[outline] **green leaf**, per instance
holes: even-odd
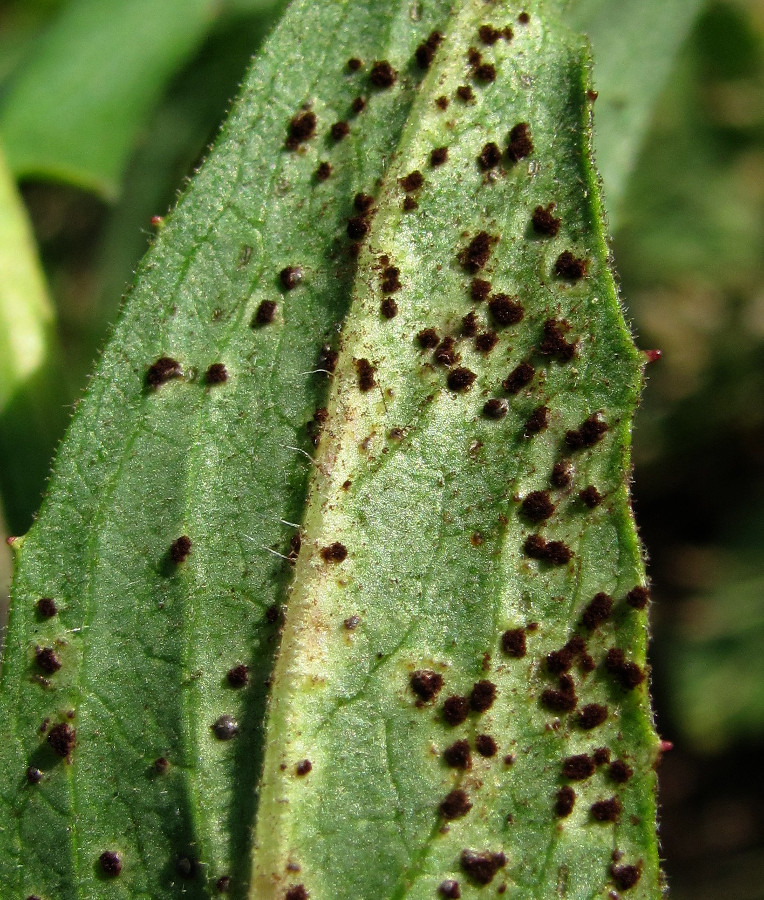
[[[7,524],[13,532],[27,528],[40,498],[41,486],[47,473],[55,442],[64,426],[67,414],[62,401],[62,374],[55,335],[54,314],[37,257],[30,226],[21,200],[0,152],[0,498]]]
[[[76,0],[68,4],[19,71],[0,109],[0,130],[12,170],[17,177],[44,177],[67,181],[112,199],[118,194],[122,173],[141,127],[162,93],[166,82],[199,45],[219,12],[217,0]]]
[[[216,148],[155,241],[62,448],[38,523],[14,545],[17,557],[0,711],[9,726],[0,751],[2,893],[62,898],[212,896],[220,878],[230,877],[233,896],[285,897],[285,884],[304,882],[313,898],[432,896],[448,872],[457,877],[461,850],[507,852],[508,896],[607,896],[614,848],[642,874],[630,897],[658,897],[653,768],[656,746],[643,683],[628,691],[617,682],[642,673],[646,622],[623,598],[645,578],[628,502],[628,446],[643,362],[624,325],[608,265],[597,185],[590,163],[587,55],[577,40],[533,8],[527,25],[479,2],[398,4],[320,3],[297,0],[257,59]],[[576,632],[585,636],[596,670],[584,674],[589,657],[579,651],[572,670],[579,704],[607,704],[607,721],[584,731],[577,713],[548,710],[560,685],[544,661]],[[635,774],[618,786],[602,766],[579,785],[572,815],[554,818],[564,758],[608,746]],[[494,294],[520,295],[524,319],[502,328],[490,353],[478,354],[461,320],[474,309],[479,331],[494,332],[496,315],[512,317],[512,301],[472,302],[472,276],[491,278]],[[416,333],[428,325],[447,335],[478,380],[464,393],[448,389],[446,369],[418,347]],[[467,694],[479,679],[498,685],[492,709],[446,730],[439,709],[446,694]],[[510,128],[528,121],[534,152],[515,133],[515,155],[482,172],[476,159],[489,140],[505,148]],[[439,702],[417,708],[408,679],[423,668],[445,675]],[[442,834],[439,803],[461,781],[474,808]],[[440,754],[457,735],[472,742],[473,769],[465,774],[445,767]],[[601,591],[616,598],[612,616],[590,631],[579,625],[585,606]],[[327,394],[325,342],[338,347],[341,353],[316,461],[314,440]],[[484,229],[491,257],[481,272],[468,274],[459,253]],[[552,203],[562,223],[557,236],[537,234],[529,223],[535,206]],[[530,526],[528,493],[538,490],[556,509],[546,525]],[[502,394],[501,381],[525,358],[536,373],[516,394]],[[413,59],[434,28],[445,36],[428,75]],[[616,796],[624,805],[617,824],[593,821],[590,805]],[[397,316],[380,318],[380,274],[393,286],[398,268]],[[523,629],[528,654],[516,659],[500,650],[506,629]],[[575,470],[568,488],[550,488],[552,466],[570,455]],[[421,170],[425,183],[408,194],[419,206],[404,213],[400,177]],[[515,38],[480,44],[475,31],[481,25],[513,26]],[[371,360],[375,387],[359,394],[357,360]],[[494,757],[478,756],[473,739],[482,731],[499,744]],[[300,142],[294,116],[316,115],[316,134]],[[549,426],[533,435],[528,419],[541,403],[549,407]],[[522,547],[534,533],[547,556],[565,564],[528,558]],[[496,70],[471,68],[464,54],[473,43]],[[488,399],[508,401],[504,418],[488,419],[482,408]],[[271,673],[283,606],[287,616],[278,668]],[[394,85],[371,73],[381,59],[398,73]],[[345,228],[358,235],[372,226],[357,260]],[[612,659],[608,675],[602,657],[616,646],[634,666]],[[229,671],[246,664],[247,686],[233,687]],[[294,577],[289,557],[298,532],[304,537]],[[257,311],[274,302],[274,321],[258,325]],[[359,213],[354,197],[369,194],[374,213]],[[448,160],[433,166],[430,152],[447,145]],[[329,135],[338,120],[351,124],[344,139]],[[333,167],[326,181],[315,175],[322,161]],[[457,87],[471,86],[475,100],[459,99]],[[307,758],[314,768],[300,776],[294,767]]]
[[[598,167],[604,184],[611,229],[616,229],[628,214],[628,208],[624,206],[624,195],[648,130],[656,100],[668,81],[674,58],[706,0],[561,0],[568,8],[566,18],[573,28],[583,30],[591,40],[595,62],[594,79],[598,93],[595,145]]]
[[[472,83],[477,99],[444,114],[432,101],[470,79],[467,58],[481,24],[505,25],[503,14],[466,2],[449,25],[437,64],[428,75],[377,197],[371,234],[362,254],[306,515],[303,540],[274,678],[256,837],[253,898],[284,897],[285,886],[302,884],[311,898],[433,898],[444,881],[459,881],[466,896],[480,880],[464,853],[506,854],[506,866],[484,877],[518,897],[603,897],[620,875],[612,855],[643,873],[631,896],[659,896],[653,791],[656,747],[643,688],[625,690],[629,678],[612,647],[644,666],[644,618],[624,598],[645,577],[629,509],[626,479],[631,418],[641,383],[641,360],[625,328],[608,264],[596,179],[590,164],[587,56],[577,41],[537,19],[483,54],[497,66],[496,84]],[[523,304],[523,322],[498,328],[498,345],[487,355],[463,334],[471,310],[479,333],[494,333],[501,304],[473,304],[465,245],[486,230],[496,244],[479,276]],[[578,713],[559,711],[567,704],[545,656],[564,647],[574,634],[586,640],[594,671],[573,666]],[[529,122],[535,151],[526,159],[483,170],[477,160],[487,140],[504,144],[511,126]],[[426,327],[455,338],[463,368],[442,366],[415,338]],[[570,817],[556,815],[565,759],[578,756],[585,773]],[[530,558],[527,541],[535,537],[572,549],[571,562],[556,566]],[[552,202],[562,223],[557,237],[541,236],[530,224],[534,208]],[[590,760],[601,747],[635,771],[623,787]],[[588,260],[588,277],[573,281],[554,275],[560,254],[568,249]],[[580,424],[596,412],[608,430],[590,449],[572,450]],[[536,367],[528,387],[508,394],[501,380],[524,362]],[[401,282],[394,319],[380,312],[390,265]],[[410,172],[424,173],[415,213],[401,208]],[[501,649],[505,631],[527,642],[528,653],[519,659]],[[582,728],[589,703],[608,707],[607,719],[594,729]],[[567,461],[576,469],[570,486],[554,488],[552,468]],[[597,628],[582,624],[599,604],[607,608],[614,597],[614,613]],[[471,769],[449,766],[459,740],[471,749]],[[615,825],[595,821],[602,801],[622,810]],[[448,146],[448,162],[436,168],[429,162],[432,149]],[[579,494],[592,486],[603,501],[590,510]],[[468,390],[460,390],[454,379],[459,371],[478,376]],[[538,433],[530,422],[541,405],[550,424]],[[555,353],[549,338],[554,329],[566,329]],[[421,673],[438,680],[428,697]],[[455,715],[468,696],[472,712]],[[575,359],[561,340],[576,343]]]

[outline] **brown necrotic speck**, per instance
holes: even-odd
[[[471,272],[476,272],[486,265],[490,256],[493,246],[498,240],[498,238],[489,234],[485,231],[481,231],[471,239],[467,247],[460,251],[458,257],[459,261],[464,268]]]
[[[369,391],[376,385],[375,376],[375,368],[367,359],[364,358],[355,360],[355,366],[357,373],[359,390],[364,393]]]
[[[501,160],[501,151],[498,145],[494,142],[490,142],[485,144],[477,158],[478,165],[482,170],[487,171],[497,166]]]
[[[507,655],[514,658],[521,658],[525,656],[527,651],[526,636],[525,630],[520,628],[509,629],[503,633],[501,640],[502,651]]]
[[[248,683],[249,671],[248,667],[243,664],[239,664],[230,669],[227,674],[227,679],[228,683],[231,687],[238,688],[244,687]]]
[[[538,348],[539,353],[555,358],[560,362],[568,362],[574,357],[576,350],[576,343],[567,340],[565,336],[570,327],[566,321],[550,318],[545,321],[543,328],[543,336]]]
[[[470,707],[473,711],[481,713],[486,711],[491,708],[496,697],[497,691],[496,685],[490,681],[486,680],[482,680],[475,683],[469,696]]]
[[[459,740],[444,750],[443,755],[444,760],[448,766],[465,770],[469,769],[472,764],[471,754],[468,741],[464,740]]]
[[[502,382],[503,389],[508,393],[514,395],[518,393],[531,382],[535,374],[535,369],[529,362],[522,362]]]
[[[617,887],[622,890],[628,890],[634,887],[639,881],[641,877],[641,865],[619,865],[613,864],[610,868],[610,874]]]
[[[524,517],[530,521],[538,523],[546,520],[554,513],[555,507],[551,501],[548,492],[544,491],[531,491],[523,500],[521,506],[521,510]]]
[[[182,564],[190,554],[192,549],[192,543],[190,538],[186,535],[182,535],[171,544],[170,551],[170,557],[173,563],[178,564]]]
[[[412,196],[407,196],[403,199],[402,206],[403,211],[412,211],[418,209],[418,203]]]
[[[522,24],[528,24],[530,21],[530,15],[526,12],[521,12],[518,16],[518,22]]]
[[[451,820],[463,817],[469,812],[472,807],[472,803],[464,790],[457,788],[448,793],[439,806],[439,811],[442,817],[446,820]]]
[[[473,74],[476,80],[482,83],[486,84],[494,82],[496,79],[496,67],[492,63],[482,62],[474,68]]]
[[[578,719],[578,723],[581,728],[589,731],[605,722],[608,716],[608,711],[607,706],[599,704],[593,703],[585,705],[579,712]]]
[[[456,90],[456,96],[462,101],[466,103],[474,100],[474,92],[471,86],[467,85],[461,85]]]
[[[482,61],[482,54],[474,47],[469,47],[467,51],[467,60],[469,65],[473,68],[479,65]]]
[[[366,99],[362,96],[358,96],[352,101],[351,105],[351,109],[353,113],[358,114],[363,111],[366,107]]]
[[[35,662],[40,669],[48,674],[52,674],[58,671],[62,666],[60,658],[51,647],[38,647],[35,648]]]
[[[298,148],[300,144],[305,142],[314,136],[317,124],[317,118],[314,112],[310,111],[302,111],[294,116],[288,125],[286,144],[287,149],[294,150]]]
[[[650,598],[650,593],[647,587],[640,586],[636,586],[627,593],[626,598],[626,602],[634,608],[640,610],[644,609],[648,605]]]
[[[221,741],[225,741],[230,740],[238,734],[239,730],[239,726],[233,716],[224,713],[212,724],[211,728],[216,738]]]
[[[539,433],[543,431],[548,427],[549,421],[549,407],[542,405],[535,408],[527,420],[524,427],[524,431],[526,435],[531,435]]]
[[[76,732],[73,727],[65,723],[59,723],[51,728],[47,736],[47,742],[56,754],[62,757],[67,757],[75,747],[76,743]]]
[[[29,766],[26,771],[26,779],[29,784],[38,784],[42,780],[43,774],[41,770],[33,766]]]
[[[116,877],[122,872],[122,862],[120,854],[114,851],[104,851],[99,857],[99,862],[102,873],[108,877]]]
[[[490,353],[495,347],[499,340],[498,333],[491,331],[487,331],[477,335],[475,339],[475,347],[478,352],[485,353]]]
[[[302,777],[308,774],[312,769],[312,765],[311,760],[305,759],[298,762],[295,767],[295,771],[298,776]]]
[[[215,385],[221,384],[227,381],[228,377],[227,369],[223,363],[213,363],[208,368],[205,375],[206,384]]]
[[[534,150],[529,123],[522,122],[515,125],[511,130],[509,136],[507,150],[507,157],[512,162],[517,162],[521,159],[529,156]]]
[[[477,378],[476,374],[467,368],[459,367],[451,370],[448,374],[447,381],[448,388],[455,392],[463,392],[469,389]]]
[[[446,366],[452,366],[459,360],[459,356],[456,350],[456,342],[452,337],[448,336],[442,339],[435,350],[434,357],[435,361]]]
[[[420,346],[424,349],[433,349],[439,344],[439,337],[437,331],[433,328],[426,328],[417,333],[417,340]]]
[[[363,65],[363,63],[361,59],[357,57],[353,57],[347,60],[347,67],[350,72],[355,72],[361,69]]]
[[[394,318],[398,313],[398,307],[396,301],[391,297],[387,297],[382,302],[380,306],[380,310],[382,317],[388,320]]]
[[[546,236],[556,236],[560,230],[561,219],[553,215],[556,203],[550,203],[545,207],[540,205],[535,207],[531,220],[533,230],[538,234]]]
[[[579,754],[568,757],[563,761],[562,772],[565,778],[572,780],[583,780],[588,778],[595,772],[595,765],[592,759],[586,754]]]
[[[483,405],[483,415],[487,418],[497,420],[505,417],[508,411],[508,404],[506,400],[499,398],[491,398]]]
[[[395,84],[397,77],[397,72],[387,60],[375,61],[372,66],[369,77],[371,84],[376,87],[382,89],[388,88]]]
[[[436,107],[442,111],[445,111],[448,107],[450,102],[448,97],[444,95],[437,97],[435,103]]]
[[[427,702],[435,698],[443,687],[443,679],[441,675],[431,670],[417,670],[410,675],[410,685],[414,693],[422,700]]]
[[[626,783],[634,775],[633,770],[623,759],[615,759],[610,765],[608,769],[608,776],[610,780],[616,783]]]
[[[496,742],[493,737],[487,734],[481,734],[476,737],[475,742],[476,749],[479,754],[486,758],[490,758],[496,755],[498,748]]]
[[[346,546],[339,542],[333,542],[333,543],[322,548],[320,552],[320,555],[323,561],[329,563],[338,563],[343,561],[347,558],[348,552]]]
[[[263,300],[258,307],[254,318],[253,325],[260,326],[273,323],[277,310],[277,302],[269,300]]]
[[[288,888],[284,896],[284,900],[309,900],[309,895],[307,889],[301,884],[299,885],[293,885]]]
[[[592,599],[586,607],[582,615],[582,623],[587,629],[592,630],[596,628],[610,617],[613,606],[613,599],[607,594],[603,592],[598,592]]]
[[[366,236],[370,229],[369,223],[365,216],[360,215],[349,218],[347,223],[346,232],[349,238],[353,240],[360,240]]]
[[[577,281],[583,278],[587,273],[589,264],[589,260],[584,257],[577,257],[570,251],[563,251],[558,257],[555,263],[555,274],[560,277],[572,281]]]
[[[330,131],[331,136],[334,141],[340,141],[350,133],[350,127],[348,121],[341,120],[332,124]]]
[[[440,884],[438,890],[441,897],[446,898],[446,900],[458,900],[462,897],[459,883],[455,880],[451,879],[447,879]]]
[[[470,285],[470,295],[472,300],[476,302],[481,302],[486,300],[490,294],[492,289],[491,283],[483,279],[473,279]]]
[[[524,313],[523,306],[515,299],[506,294],[499,293],[492,296],[488,303],[488,308],[493,319],[499,326],[507,326],[517,324],[523,319]]]
[[[556,795],[555,805],[554,809],[555,813],[558,817],[566,817],[570,815],[574,807],[576,796],[575,792],[570,786],[566,785],[559,790]]]
[[[479,852],[465,848],[460,855],[461,867],[470,878],[479,885],[487,885],[492,881],[498,870],[506,864],[506,858],[503,853]]]
[[[442,33],[436,30],[432,32],[426,40],[418,45],[415,51],[415,58],[419,67],[425,70],[428,69],[431,64],[435,54],[443,39]]]
[[[448,159],[448,147],[444,146],[442,147],[434,148],[430,154],[430,166],[436,167],[444,164]]]
[[[452,695],[444,702],[442,711],[444,720],[448,725],[453,726],[459,725],[465,721],[469,713],[470,704],[467,698],[456,695]]]
[[[603,499],[596,487],[591,485],[579,492],[579,497],[583,504],[590,509],[593,509],[600,505]]]
[[[398,183],[405,192],[413,192],[418,190],[424,185],[424,178],[420,170],[415,170],[403,177],[398,179]]]
[[[602,822],[614,822],[618,820],[622,811],[622,805],[620,801],[616,796],[608,799],[597,801],[591,805],[590,810],[593,819]]]
[[[149,387],[156,388],[169,380],[182,377],[182,369],[179,362],[169,357],[159,357],[149,368],[146,375],[146,382]]]
[[[57,605],[53,599],[48,597],[44,597],[39,599],[36,604],[36,610],[39,616],[43,618],[51,618],[56,616],[58,611]]]
[[[303,279],[303,269],[299,266],[286,266],[279,273],[279,279],[283,288],[288,291],[292,290],[298,286]]]

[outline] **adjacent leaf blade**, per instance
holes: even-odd
[[[597,183],[590,161],[587,54],[564,30],[535,16],[508,41],[481,46],[482,62],[473,59],[480,25],[506,26],[502,14],[476,2],[462,4],[447,28],[438,60],[425,81],[377,198],[368,245],[363,249],[306,514],[304,534],[273,683],[250,896],[261,900],[306,894],[315,900],[358,897],[432,898],[456,880],[465,896],[481,883],[506,884],[506,896],[590,898],[627,886],[634,897],[659,897],[653,766],[658,751],[643,682],[627,690],[618,682],[644,678],[645,621],[624,599],[645,577],[630,511],[627,481],[631,420],[641,385],[642,360],[624,325],[608,260]],[[579,714],[565,708],[567,682],[545,664],[547,654],[564,648],[573,634],[588,642],[572,664]],[[442,366],[417,336],[427,328],[452,338],[461,360]],[[574,551],[566,565],[535,561],[525,542],[533,536]],[[608,432],[574,450],[581,423],[600,411]],[[580,623],[591,600],[606,591],[614,612],[588,627]],[[561,220],[556,237],[530,224],[534,209],[550,205]],[[588,277],[566,279],[559,255],[570,250],[588,265]],[[563,760],[584,754],[592,770],[578,783],[563,776]],[[523,363],[535,366],[532,382],[502,391],[502,380]],[[491,280],[490,312],[470,298],[472,277]],[[508,132],[516,136],[501,164],[481,165],[489,141],[506,146]],[[502,651],[503,633],[520,632],[529,652],[520,659]],[[414,674],[444,683],[436,701],[412,690]],[[576,468],[569,487],[550,484],[554,464],[569,460]],[[555,812],[561,787],[578,794],[570,817]],[[594,750],[604,746],[619,765],[594,769]],[[499,337],[490,354],[477,348],[474,330]],[[412,193],[412,171],[422,176],[414,210],[401,205]],[[523,145],[517,124],[529,123],[535,152]],[[430,153],[447,145],[448,161],[433,167]],[[472,757],[469,768],[448,762],[459,749]],[[474,100],[456,100],[459,85],[470,85]],[[542,405],[549,428],[530,425]],[[398,313],[389,319],[382,304],[394,296]],[[443,94],[453,101],[446,113],[434,101]],[[496,83],[478,70],[495,64]],[[509,314],[519,296],[525,317]],[[482,232],[485,254],[470,242]],[[588,729],[604,706],[608,718]],[[481,867],[463,853],[483,854]]]
[[[407,1],[382,8],[347,2],[323,7],[307,1],[293,5],[257,60],[216,149],[150,250],[86,397],[78,409],[59,454],[47,499],[32,530],[15,544],[17,561],[0,699],[0,718],[12,724],[0,751],[3,770],[0,886],[3,894],[65,898],[208,896],[219,877],[231,875],[233,896],[242,896],[248,876],[250,831],[261,759],[261,719],[278,628],[266,611],[281,604],[291,569],[284,558],[301,517],[313,446],[305,428],[326,391],[326,373],[318,370],[321,345],[332,341],[347,309],[354,265],[344,231],[355,192],[372,190],[405,122],[420,75],[415,68],[402,73],[393,89],[375,88],[369,81],[370,63],[392,47],[405,60],[449,11],[447,2],[424,3],[414,23]],[[308,100],[318,115],[317,135],[298,152],[284,149],[290,120]],[[177,358],[185,374],[152,391],[146,384],[147,368],[161,355]],[[70,763],[55,756],[46,739],[55,725],[77,729]],[[226,713],[236,718],[240,731],[233,742],[219,742],[209,726]],[[118,880],[104,879],[97,859],[110,849],[121,853],[123,868]],[[170,546],[182,534],[192,538],[192,553],[177,570],[169,561]],[[277,273],[290,264],[302,266],[304,279],[295,291],[284,292]],[[228,686],[226,672],[237,663],[249,665],[249,687],[238,691]],[[59,655],[63,668],[49,674],[34,661],[36,646]],[[250,327],[263,300],[278,303],[274,323]],[[205,371],[223,361],[230,377],[225,384],[207,385]],[[349,117],[351,132],[342,142],[328,138],[330,124]],[[35,610],[42,597],[54,599],[59,613],[49,620]],[[321,160],[335,166],[331,178],[321,183],[312,176]],[[352,74],[345,65],[351,55],[367,61],[364,70]],[[283,65],[299,45],[305,68]],[[28,765],[44,773],[38,785],[25,780]],[[363,94],[366,110],[351,116],[351,103]],[[171,764],[164,775],[154,771],[154,761],[163,757]]]

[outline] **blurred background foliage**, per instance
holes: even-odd
[[[764,402],[764,0],[712,0],[706,4],[672,66],[630,177],[617,186],[610,212],[617,226],[613,243],[625,303],[641,348],[660,347],[665,357],[648,371],[649,381],[635,432],[635,505],[653,576],[653,681],[659,729],[676,747],[662,763],[662,840],[669,882],[675,900],[763,900],[764,889]],[[151,218],[166,211],[212,141],[251,55],[278,16],[285,0],[125,0],[116,6],[95,0],[0,0],[0,135],[12,174],[18,179],[52,301],[50,310],[41,305],[38,339],[47,347],[46,367],[7,405],[0,389],[0,482],[8,534],[24,532],[38,503],[53,453],[138,261],[155,233]],[[0,561],[1,592],[7,593],[10,563],[6,552]],[[0,326],[11,331],[3,317],[0,285]],[[10,357],[0,333],[0,355]],[[73,103],[70,84],[80,84]]]

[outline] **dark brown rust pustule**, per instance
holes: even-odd
[[[527,650],[526,631],[522,628],[507,629],[503,634],[501,640],[502,651],[508,656],[514,658],[521,658],[525,657]]]
[[[570,786],[566,785],[557,792],[554,809],[556,816],[563,818],[569,816],[574,808],[576,797],[575,791]]]
[[[415,58],[417,63],[421,69],[425,70],[429,68],[436,52],[443,40],[443,36],[441,32],[434,30],[425,41],[419,44],[415,51]]]
[[[341,542],[333,542],[333,543],[322,548],[320,552],[320,555],[323,561],[327,563],[339,563],[345,560],[348,554],[347,548]]]
[[[475,348],[478,352],[487,354],[491,352],[499,342],[499,337],[497,333],[493,331],[486,331],[477,335],[475,339]]]
[[[549,426],[549,408],[543,404],[534,409],[526,421],[524,427],[524,432],[526,436],[531,436],[542,432]]]
[[[226,382],[229,376],[226,368],[223,363],[213,363],[208,368],[205,374],[205,380],[208,385],[218,385]]]
[[[171,544],[170,551],[170,557],[173,563],[177,565],[184,563],[190,554],[192,549],[192,543],[190,538],[186,535],[182,535]]]
[[[231,668],[227,673],[227,681],[229,685],[234,688],[241,688],[247,685],[249,677],[249,670],[247,666],[242,663]]]
[[[556,204],[552,202],[545,207],[540,205],[535,207],[531,220],[533,229],[537,234],[545,236],[556,236],[560,229],[562,219],[553,215]]]
[[[426,328],[417,333],[417,341],[422,349],[433,349],[439,344],[439,337],[437,331],[433,328]]]
[[[476,302],[481,302],[486,300],[490,295],[492,288],[491,283],[483,279],[472,279],[470,286],[470,295],[472,300]]]
[[[553,486],[559,488],[565,488],[571,485],[574,469],[571,461],[566,459],[558,462],[554,464],[550,477],[550,481]]]
[[[547,541],[539,535],[530,535],[526,540],[524,544],[524,552],[528,557],[542,561],[548,562],[554,565],[563,565],[569,562],[573,558],[573,554],[569,547],[560,541]]]
[[[485,144],[477,158],[478,165],[482,171],[488,171],[498,166],[501,161],[502,155],[499,146],[494,142],[489,142]]]
[[[372,85],[380,89],[386,89],[391,87],[397,82],[397,72],[388,61],[384,60],[374,62],[370,71],[369,79]]]
[[[253,322],[253,326],[263,326],[272,323],[275,319],[277,308],[277,302],[270,300],[262,300],[258,307]]]
[[[297,776],[301,777],[305,776],[311,772],[313,767],[311,761],[308,759],[303,759],[296,764],[295,768],[295,772]]]
[[[464,817],[471,810],[472,804],[467,794],[463,789],[457,788],[448,793],[439,806],[439,811],[442,817],[446,820],[451,820]]]
[[[451,366],[459,361],[459,355],[456,349],[456,343],[453,337],[447,336],[441,340],[435,351],[434,356],[435,361],[444,366]]]
[[[348,218],[346,232],[349,238],[356,241],[362,240],[368,233],[370,229],[369,223],[366,217],[361,215]]]
[[[462,696],[452,695],[447,698],[443,706],[443,717],[445,722],[452,727],[463,723],[468,717],[470,706],[468,699]]]
[[[176,360],[167,356],[163,356],[156,360],[149,368],[146,375],[146,384],[150,387],[155,388],[175,378],[181,378],[183,373],[180,363]]]
[[[434,148],[430,154],[430,165],[433,167],[437,167],[443,165],[448,159],[448,147],[442,146],[443,147]]]
[[[565,431],[565,443],[572,449],[580,449],[592,447],[598,443],[604,436],[608,429],[606,422],[602,419],[599,413],[594,413],[585,420],[578,429]]]
[[[509,136],[507,150],[507,156],[510,161],[515,163],[522,159],[527,157],[534,152],[534,147],[531,135],[530,127],[528,123],[522,122],[516,124],[511,130]]]
[[[610,870],[611,877],[618,888],[622,890],[628,890],[632,888],[639,882],[642,873],[641,862],[636,865],[611,865]]]
[[[112,878],[116,877],[121,873],[123,865],[120,854],[115,851],[104,851],[99,857],[99,864],[103,875]]]
[[[513,395],[517,394],[532,381],[535,374],[535,369],[529,362],[523,362],[516,367],[502,383],[503,389],[508,393]]]
[[[58,612],[58,608],[57,605],[53,599],[48,597],[43,597],[38,600],[36,604],[36,611],[41,618],[52,618],[56,616]]]
[[[504,326],[514,325],[522,321],[524,314],[524,309],[521,303],[517,299],[503,293],[499,293],[492,296],[488,302],[488,306],[491,316],[497,325]]]
[[[475,746],[478,753],[485,758],[492,758],[498,751],[498,747],[495,740],[491,735],[485,734],[479,734],[475,740]]]
[[[578,726],[585,730],[590,730],[604,723],[608,716],[608,710],[607,706],[600,704],[592,703],[585,706],[579,711],[578,718]]]
[[[304,275],[302,267],[298,266],[286,266],[279,273],[279,280],[284,290],[289,291],[293,290],[302,282]]]
[[[600,505],[603,499],[601,495],[595,486],[590,485],[579,492],[579,498],[584,505],[589,509],[593,509]]]
[[[60,723],[53,726],[48,733],[47,738],[48,744],[57,755],[64,758],[68,757],[76,745],[76,732],[73,727],[65,723]]]
[[[555,507],[551,500],[547,491],[537,490],[529,493],[523,500],[521,504],[521,511],[524,517],[532,522],[537,523],[547,520],[555,512]]]
[[[415,170],[403,177],[398,179],[398,183],[405,192],[410,193],[421,189],[424,183],[424,177],[420,170]]]
[[[350,72],[356,72],[360,70],[363,66],[363,61],[357,57],[353,57],[347,60],[347,67]]]
[[[343,119],[332,124],[330,131],[331,136],[334,141],[340,141],[350,133],[350,126],[348,122]]]
[[[646,608],[650,599],[650,592],[648,588],[641,586],[636,586],[627,593],[626,598],[626,602],[635,609],[641,610]]]
[[[563,363],[568,362],[576,355],[576,342],[568,341],[565,335],[571,329],[568,321],[551,318],[544,322],[542,339],[538,347],[538,352],[556,359]]]
[[[288,888],[284,896],[284,900],[309,900],[309,895],[304,885],[301,884],[297,885],[293,885]]]
[[[413,692],[424,702],[429,702],[437,696],[443,687],[443,679],[442,675],[431,670],[417,670],[410,675],[410,685]]]
[[[565,778],[572,780],[584,780],[590,777],[595,771],[595,765],[593,760],[586,754],[579,754],[568,757],[563,761],[562,772]]]
[[[634,774],[634,770],[622,759],[616,759],[608,766],[608,778],[615,783],[620,784],[628,782]]]
[[[584,627],[590,630],[593,630],[606,621],[610,617],[613,607],[613,598],[609,595],[603,592],[599,592],[591,600],[584,610],[581,621]]]
[[[458,258],[461,265],[468,271],[474,273],[478,271],[485,266],[488,261],[494,245],[498,242],[498,237],[490,235],[487,231],[480,231],[472,238],[466,248],[460,251]]]
[[[462,318],[461,328],[461,332],[464,337],[474,337],[477,332],[478,323],[477,316],[474,310],[472,310]]]
[[[399,310],[396,301],[391,297],[386,297],[380,305],[380,312],[383,318],[389,320],[397,316]]]
[[[619,648],[610,648],[607,652],[605,660],[605,670],[618,681],[624,689],[631,690],[635,688],[645,680],[646,676],[645,672],[636,664],[626,660],[623,650]]]
[[[374,366],[370,363],[368,359],[362,358],[354,361],[357,374],[359,390],[365,393],[369,391],[376,385],[375,374],[376,370]]]
[[[34,785],[38,784],[42,780],[43,776],[43,772],[38,768],[33,766],[29,766],[26,771],[26,779],[29,784]]]
[[[305,110],[298,113],[290,120],[287,131],[287,136],[285,144],[286,148],[290,150],[296,150],[303,143],[309,140],[315,135],[317,124],[317,118],[314,112],[309,110]]]
[[[616,822],[620,817],[622,810],[622,805],[620,801],[616,796],[608,799],[597,801],[591,805],[590,810],[592,818],[600,822]]]
[[[374,201],[374,196],[360,192],[354,196],[353,205],[357,212],[362,213],[367,213],[373,205]]]
[[[394,266],[386,266],[382,273],[381,286],[383,293],[394,293],[402,288],[400,280],[400,269]]]
[[[497,689],[495,684],[488,680],[482,680],[475,683],[470,694],[469,699],[471,709],[476,712],[482,713],[490,709],[494,702],[497,694]]]
[[[445,900],[458,900],[462,896],[459,884],[456,880],[449,879],[442,882],[439,886],[438,891],[441,897],[445,898]]]
[[[559,277],[571,281],[577,281],[585,277],[588,271],[589,261],[586,257],[577,257],[570,251],[565,250],[561,253],[557,259],[555,265],[555,274]]]
[[[569,712],[575,709],[578,701],[573,681],[570,676],[564,674],[559,677],[558,685],[558,689],[548,688],[543,691],[541,697],[541,702],[547,709],[557,712]]]
[[[468,741],[462,739],[457,741],[453,744],[444,750],[443,755],[444,760],[448,766],[465,770],[471,769],[472,761],[470,749]]]
[[[47,674],[53,674],[62,668],[62,664],[61,659],[52,647],[43,647],[37,646],[35,649],[35,661],[38,667]]]
[[[499,398],[491,398],[483,405],[483,415],[489,419],[496,420],[506,417],[508,410],[508,404],[506,400]]]
[[[447,384],[450,390],[457,392],[463,392],[469,389],[477,378],[476,374],[467,368],[459,367],[450,371],[447,377]]]
[[[470,878],[479,885],[487,885],[492,881],[499,869],[506,865],[506,858],[503,853],[479,852],[465,848],[460,855],[461,867]]]

